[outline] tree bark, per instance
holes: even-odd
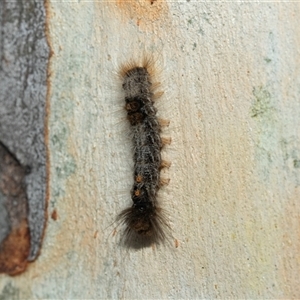
[[[19,280],[7,279],[3,285],[2,295],[22,295],[31,298],[131,299],[262,298],[300,298],[298,275],[300,270],[299,252],[300,147],[299,56],[300,40],[300,3],[213,2],[128,1],[113,1],[47,2],[47,15],[50,45],[53,52],[50,65],[51,79],[49,128],[50,182],[49,220],[42,253],[39,258]],[[171,168],[162,170],[161,177],[170,178],[170,183],[159,191],[159,203],[168,213],[173,234],[164,245],[135,250],[123,248],[119,243],[123,233],[122,227],[114,223],[116,216],[131,203],[130,192],[133,182],[133,153],[129,127],[127,123],[122,82],[116,74],[122,64],[140,60],[146,55],[154,59],[163,97],[155,102],[159,117],[171,120],[170,125],[161,132],[163,136],[172,138],[172,144],[162,149],[162,157],[172,163]]]
[[[34,260],[39,252],[45,224],[46,192],[47,183],[46,178],[45,118],[46,114],[47,70],[49,55],[49,50],[46,39],[45,26],[45,9],[43,1],[25,0],[19,1],[1,1],[0,8],[0,22],[1,26],[0,51],[1,64],[0,69],[0,140],[17,159],[22,166],[28,171],[25,177],[26,191],[28,202],[28,218],[30,233],[30,252],[27,260]],[[8,239],[9,232],[5,232],[2,237]],[[1,220],[3,223],[3,215],[0,215]],[[11,219],[6,222],[13,223]]]

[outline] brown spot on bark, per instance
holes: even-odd
[[[135,19],[137,25],[143,29],[149,28],[153,27],[154,22],[158,21],[165,22],[167,18],[168,12],[168,8],[167,3],[163,0],[130,0],[132,1],[124,0],[118,0],[118,7],[124,16],[128,19]]]
[[[56,221],[58,217],[57,211],[58,210],[54,209],[51,214],[51,218],[55,221]]]
[[[17,228],[13,228],[9,235],[4,239],[0,246],[0,273],[4,273],[8,274],[12,276],[23,272],[26,268],[28,263],[27,258],[29,254],[30,244],[30,238],[28,224],[27,220],[24,218]]]

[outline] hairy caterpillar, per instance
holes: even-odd
[[[171,139],[164,139],[160,137],[161,127],[170,123],[165,120],[159,120],[156,115],[157,110],[154,106],[154,100],[162,94],[160,93],[154,94],[155,86],[152,82],[152,75],[154,70],[153,63],[150,59],[145,59],[141,65],[134,63],[129,63],[121,68],[120,75],[123,81],[123,89],[125,93],[125,108],[127,112],[127,118],[131,126],[133,146],[134,151],[133,155],[134,163],[134,182],[131,192],[132,206],[124,210],[118,215],[117,220],[125,225],[125,242],[130,244],[134,239],[145,244],[159,243],[165,241],[168,225],[163,210],[158,206],[157,199],[157,193],[161,185],[168,183],[160,178],[160,172],[161,168],[170,166],[168,162],[162,160],[161,155],[161,149],[164,144],[169,144]]]

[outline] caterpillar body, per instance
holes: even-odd
[[[166,237],[166,230],[168,226],[162,209],[158,206],[157,199],[157,193],[160,187],[163,183],[160,177],[160,169],[169,165],[161,159],[161,149],[166,142],[160,135],[162,125],[159,121],[156,115],[157,110],[154,106],[154,101],[155,97],[154,90],[155,88],[152,82],[153,65],[151,61],[146,59],[141,66],[132,63],[122,68],[120,74],[123,80],[123,89],[125,93],[125,108],[127,112],[127,118],[131,126],[133,146],[134,151],[133,155],[134,163],[134,183],[131,192],[132,206],[122,211],[117,218],[121,223],[125,224],[125,241],[129,242],[135,237],[144,242],[155,243],[163,242]]]

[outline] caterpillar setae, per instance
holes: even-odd
[[[124,210],[118,215],[117,220],[125,225],[125,241],[130,243],[133,239],[151,244],[163,242],[166,237],[166,231],[169,227],[166,221],[164,211],[158,204],[157,197],[157,193],[161,185],[167,183],[159,177],[161,168],[170,166],[168,162],[162,160],[161,155],[161,150],[164,144],[170,144],[170,139],[162,139],[160,135],[162,125],[168,125],[169,122],[165,120],[159,120],[156,115],[157,110],[154,106],[154,100],[162,94],[160,93],[154,94],[155,86],[152,82],[154,68],[153,63],[150,59],[144,59],[143,64],[129,63],[121,68],[120,75],[123,81],[123,89],[125,93],[125,107],[132,132],[134,168],[134,182],[131,192],[132,206]]]

